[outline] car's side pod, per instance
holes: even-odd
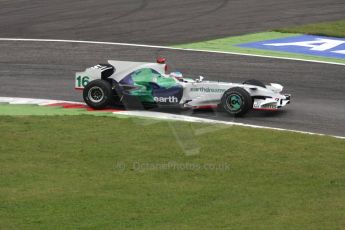
[[[109,64],[99,64],[100,67],[101,65],[101,79],[105,80],[106,79],[112,75],[113,75],[116,69],[115,68],[115,67]]]

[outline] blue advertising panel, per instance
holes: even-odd
[[[345,39],[329,37],[308,35],[299,35],[301,36],[296,36],[284,38],[269,40],[248,43],[236,45],[240,47],[260,49],[266,50],[279,51],[293,53],[303,54],[308,55],[328,57],[345,59]]]

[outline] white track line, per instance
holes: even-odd
[[[225,54],[245,56],[258,57],[264,58],[277,59],[297,61],[316,63],[325,64],[338,65],[345,66],[345,63],[332,62],[315,60],[285,57],[277,56],[262,55],[254,54],[250,54],[234,52],[217,51],[213,51],[200,49],[178,48],[174,47],[162,46],[150,45],[140,44],[124,43],[106,42],[90,41],[70,40],[48,39],[35,39],[13,38],[0,38],[0,41],[20,41],[43,42],[52,42],[71,43],[94,44],[107,45],[126,46],[135,47],[154,48],[158,49],[177,50],[182,51],[201,52],[208,53]]]
[[[333,137],[339,139],[345,139],[345,137],[343,136],[328,135],[326,134],[310,132],[296,130],[280,128],[265,126],[247,124],[243,123],[231,122],[216,120],[204,118],[200,118],[189,116],[174,114],[164,113],[160,112],[144,111],[121,111],[117,112],[112,113],[118,115],[123,115],[140,117],[144,117],[156,119],[162,119],[180,121],[193,122],[206,123],[219,124],[239,126],[245,127],[265,129],[279,131],[291,132],[296,133],[312,135]]]
[[[245,127],[265,129],[272,130],[290,132],[304,134],[322,136],[327,136],[336,138],[341,139],[345,139],[345,136],[339,136],[329,135],[317,133],[295,130],[265,126],[253,125],[242,123],[222,121],[203,118],[199,118],[190,116],[174,114],[158,112],[147,111],[143,110],[144,111],[123,111],[113,112],[114,115],[121,115],[139,117],[155,119],[159,119],[179,121],[192,122],[207,123],[229,125],[240,126]],[[25,98],[9,97],[0,97],[0,103],[19,104],[31,104],[43,106],[59,103],[85,104],[86,103],[77,102],[56,100],[42,99]]]

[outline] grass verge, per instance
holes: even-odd
[[[299,33],[304,34],[317,35],[335,37],[344,38],[345,36],[345,20],[341,20],[339,21],[327,22],[314,24],[310,24],[292,27],[282,28],[274,30],[278,32],[289,33]]]
[[[61,106],[42,106],[30,104],[16,104],[0,103],[0,116],[5,116],[3,115],[12,116],[48,116],[67,115],[71,116],[78,115],[85,115],[108,116],[112,116],[112,112],[96,111],[98,110],[90,111],[85,110],[87,109],[81,108],[82,109],[74,108],[72,109],[64,108]]]
[[[78,116],[0,116],[0,226],[4,229],[152,229],[339,229],[345,225],[345,182],[344,155],[345,142],[334,138],[238,127],[225,128],[220,126],[166,121],[150,123],[134,118],[123,119],[82,115]],[[192,142],[200,148],[200,153],[193,156],[186,156],[175,140],[175,135],[179,135],[186,142]],[[206,128],[212,132],[205,132]]]

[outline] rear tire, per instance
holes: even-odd
[[[83,98],[86,104],[95,109],[103,109],[107,107],[113,103],[113,98],[112,87],[111,85],[108,81],[104,80],[98,79],[93,81],[92,81],[87,84],[83,91]]]
[[[221,105],[224,110],[229,114],[233,116],[238,116],[238,117],[242,116],[248,112],[252,107],[253,104],[252,99],[249,93],[244,89],[240,87],[235,87],[227,90],[223,95],[221,101]]]
[[[245,84],[246,84],[258,86],[265,88],[266,88],[265,84],[262,82],[258,80],[254,79],[249,79],[251,80],[246,80],[246,81],[242,83]]]

